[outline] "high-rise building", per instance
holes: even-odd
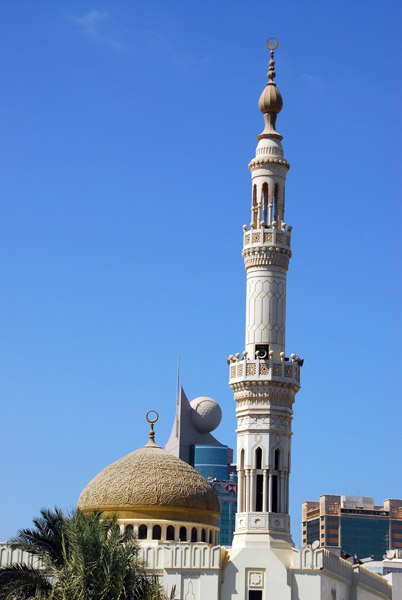
[[[318,540],[320,546],[335,550],[339,549],[351,555],[360,558],[372,556],[378,561],[382,559],[388,550],[402,549],[402,500],[390,499],[385,500],[383,505],[375,505],[372,497],[366,497],[327,495],[321,495],[319,501],[306,501],[302,503],[302,543],[304,547]]]
[[[165,448],[170,453],[180,458],[192,466],[207,479],[217,495],[220,504],[221,512],[219,523],[218,543],[222,545],[231,545],[235,526],[235,518],[237,507],[237,478],[232,466],[233,450],[226,445],[222,444],[210,433],[218,427],[222,417],[222,412],[218,403],[211,398],[203,396],[196,398],[189,402],[183,388],[181,388],[177,399],[175,419],[170,436]]]

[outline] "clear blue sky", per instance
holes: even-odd
[[[143,444],[147,438],[146,410],[157,409],[161,418],[155,429],[158,443],[165,444],[174,418],[177,354],[181,355],[181,382],[189,398],[208,394],[221,403],[224,415],[216,436],[235,448],[235,410],[225,357],[244,348],[245,273],[241,256],[242,225],[250,221],[250,179],[247,166],[263,126],[257,102],[266,81],[268,58],[265,42],[270,35],[280,38],[276,58],[277,83],[285,102],[277,123],[291,167],[287,185],[287,223],[293,225],[293,256],[288,275],[287,350],[305,358],[301,390],[295,403],[291,495],[292,532],[300,543],[301,501],[329,493],[370,495],[378,502],[388,497],[401,497],[400,280],[399,168],[401,159],[400,20],[397,1],[286,1],[113,1],[5,0],[0,7],[2,58],[1,140],[1,384],[0,541],[29,525],[42,506],[73,507],[86,483],[105,466]]]

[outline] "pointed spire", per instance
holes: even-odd
[[[276,76],[274,56],[274,51],[278,45],[278,40],[275,38],[269,38],[266,43],[267,46],[270,51],[269,69],[267,74],[268,78],[268,81],[259,99],[259,108],[264,115],[265,125],[264,131],[259,135],[257,139],[261,139],[265,137],[278,137],[282,140],[282,136],[275,129],[277,115],[281,110],[283,106],[283,100],[274,80]]]

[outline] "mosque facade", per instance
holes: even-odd
[[[190,465],[188,459],[174,452],[175,434],[168,443],[169,452],[161,448],[155,441],[153,412],[148,415],[151,431],[146,445],[108,466],[85,487],[78,501],[78,508],[84,512],[100,509],[105,515],[117,513],[121,530],[133,531],[140,540],[142,554],[150,572],[156,574],[169,594],[174,586],[178,600],[374,600],[392,598],[392,589],[382,577],[357,565],[351,565],[315,543],[302,549],[296,547],[291,539],[289,511],[289,480],[291,464],[291,438],[292,406],[300,386],[300,371],[304,361],[296,354],[287,355],[285,345],[286,299],[286,277],[291,255],[291,227],[285,223],[285,186],[289,164],[284,156],[282,137],[276,128],[276,120],[284,102],[275,82],[274,50],[278,43],[271,38],[267,43],[271,53],[267,82],[259,100],[259,106],[264,118],[264,128],[258,139],[256,154],[249,164],[252,182],[251,224],[243,227],[243,255],[247,277],[245,351],[228,356],[229,383],[234,395],[237,419],[237,510],[235,532],[232,547],[218,545],[220,507],[216,494],[205,478]],[[210,423],[203,434],[211,435]]]

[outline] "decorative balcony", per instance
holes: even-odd
[[[300,386],[300,367],[297,361],[276,361],[272,359],[265,360],[255,359],[253,360],[244,358],[231,361],[229,365],[230,372],[229,381],[229,385],[250,381],[251,382],[256,381],[263,382],[276,381],[281,382],[285,381]]]
[[[251,229],[244,232],[244,248],[249,248],[263,246],[272,246],[290,249],[291,237],[290,230],[283,230],[275,228],[270,228],[266,227],[261,229]]]

